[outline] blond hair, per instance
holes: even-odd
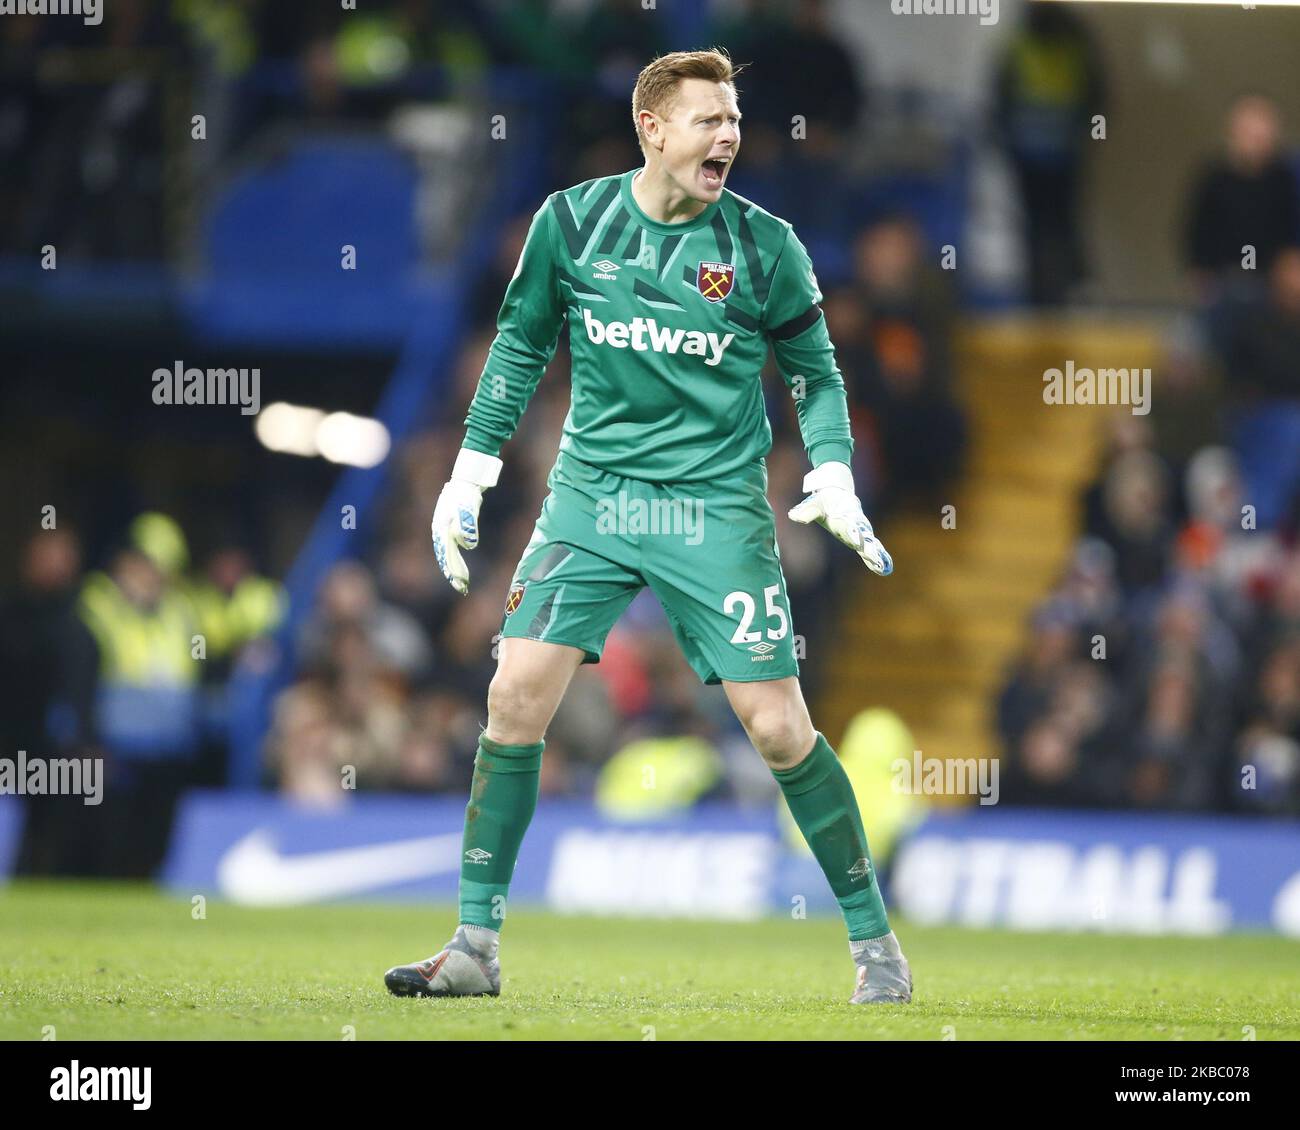
[[[639,74],[632,97],[632,112],[639,145],[644,149],[645,141],[639,118],[641,111],[649,111],[666,117],[676,99],[680,82],[685,79],[701,79],[712,82],[730,84],[735,93],[734,77],[743,69],[743,65],[734,66],[725,51],[719,47],[707,50],[675,52],[655,58]]]

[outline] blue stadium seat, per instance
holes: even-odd
[[[403,340],[421,294],[415,202],[418,175],[410,160],[390,145],[378,139],[310,138],[296,143],[278,159],[258,166],[233,183],[217,201],[203,229],[208,275],[192,296],[190,310],[199,329],[216,338],[284,344],[377,347],[397,346]],[[343,270],[341,264],[343,245],[356,247],[356,270]]]

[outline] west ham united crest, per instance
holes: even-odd
[[[517,610],[522,600],[526,586],[522,584],[518,584],[511,587],[507,599],[505,606],[505,614],[508,616]]]
[[[718,302],[724,300],[731,292],[734,281],[735,267],[731,263],[699,262],[697,274],[697,286],[704,298],[710,302]]]

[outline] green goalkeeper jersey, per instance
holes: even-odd
[[[800,428],[811,463],[850,460],[852,450],[845,391],[820,307],[821,295],[808,253],[788,223],[729,191],[687,223],[657,223],[639,208],[630,189],[636,171],[592,180],[549,196],[535,215],[499,314],[498,330],[467,416],[465,446],[494,456],[513,433],[568,323],[571,357],[571,403],[560,447],[561,453],[616,474],[651,482],[696,482],[728,475],[763,457],[772,445],[760,378],[770,341],[782,376],[795,398]]]

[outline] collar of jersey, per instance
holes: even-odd
[[[626,172],[621,179],[621,194],[626,205],[635,219],[644,227],[659,234],[672,234],[692,231],[708,224],[719,206],[720,201],[710,204],[698,215],[687,221],[675,223],[664,223],[650,218],[638,205],[632,192],[632,180],[641,169],[638,167]]]

